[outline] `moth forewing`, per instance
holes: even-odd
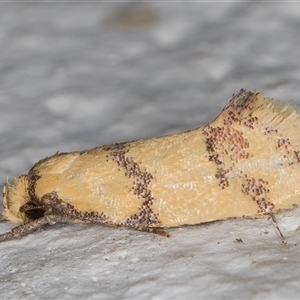
[[[186,132],[167,136],[99,147],[81,152],[61,153],[44,159],[35,164],[28,174],[16,178],[14,184],[5,183],[3,201],[3,217],[12,222],[22,224],[10,233],[0,236],[0,240],[20,237],[46,224],[80,221],[87,222],[95,222],[112,226],[127,226],[137,229],[167,235],[158,228],[197,224],[234,217],[262,217],[269,214],[276,221],[274,214],[278,210],[291,208],[300,202],[298,180],[300,173],[300,117],[292,106],[273,102],[255,91],[251,92],[241,90],[222,111],[220,115],[209,124]]]

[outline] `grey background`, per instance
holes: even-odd
[[[24,2],[0,2],[0,154],[0,174],[4,180],[8,174],[11,178],[28,171],[35,161],[58,152],[88,149],[99,145],[168,134],[200,126],[214,118],[233,95],[242,88],[262,91],[266,96],[286,101],[293,98],[295,106],[299,105],[300,4],[289,2],[280,3],[262,2],[200,2],[196,3],[156,2],[84,2]],[[299,222],[296,215],[282,221],[281,228],[289,238],[289,247],[282,247],[273,225],[266,220],[232,220],[209,225],[170,230],[173,238],[167,239],[130,230],[81,225],[57,225],[20,240],[1,244],[1,272],[0,299],[46,299],[153,298],[295,298],[299,296],[299,267],[297,242],[300,236],[295,230]],[[3,232],[11,228],[11,224],[1,223]],[[235,244],[236,238],[243,238],[244,244]],[[262,234],[267,230],[269,235]]]

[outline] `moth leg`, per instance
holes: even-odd
[[[32,221],[25,224],[14,227],[11,231],[0,235],[0,242],[11,239],[18,239],[47,224],[52,225],[53,225],[57,222],[65,222],[69,220],[69,219],[64,216],[50,215],[48,215],[41,218]]]
[[[52,209],[52,211],[59,215],[67,217],[70,220],[80,220],[85,222],[89,222],[104,223],[108,225],[109,225],[109,223],[103,213],[101,213],[94,211],[87,212],[76,210],[74,206],[68,203],[63,201],[60,199],[55,191],[52,192],[44,195],[41,199],[42,203],[46,206]]]
[[[271,211],[269,214],[272,220],[275,224],[276,228],[278,231],[282,239],[282,244],[285,245],[287,244],[283,235],[280,229],[276,218],[273,212]]]
[[[170,237],[170,234],[165,231],[155,228],[143,227],[137,227],[136,229],[140,231],[152,233],[167,237]]]
[[[60,215],[67,216],[73,219],[76,219],[77,216],[75,208],[70,204],[65,202],[60,199],[55,191],[52,192],[47,194],[45,194],[41,199],[41,201],[45,206],[50,208],[60,214]]]

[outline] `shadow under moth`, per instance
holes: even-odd
[[[113,226],[126,226],[140,230],[168,236],[163,228],[193,225],[223,219],[249,217],[254,218],[270,216],[277,225],[274,213],[282,210],[289,209],[300,203],[300,186],[298,181],[300,172],[300,117],[292,106],[272,101],[256,91],[249,92],[242,90],[233,96],[229,103],[213,121],[196,129],[172,135],[103,146],[79,152],[60,153],[41,160],[34,165],[27,175],[20,175],[11,185],[6,179],[3,192],[3,219],[19,224],[9,232],[0,235],[0,241],[21,237],[46,224],[54,224],[58,222],[91,222]]]

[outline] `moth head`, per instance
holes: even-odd
[[[23,224],[36,219],[40,218],[44,216],[45,211],[38,206],[31,198],[29,193],[27,175],[22,175],[14,179],[16,180],[11,185],[6,178],[3,190],[3,216],[5,219],[14,223]]]

